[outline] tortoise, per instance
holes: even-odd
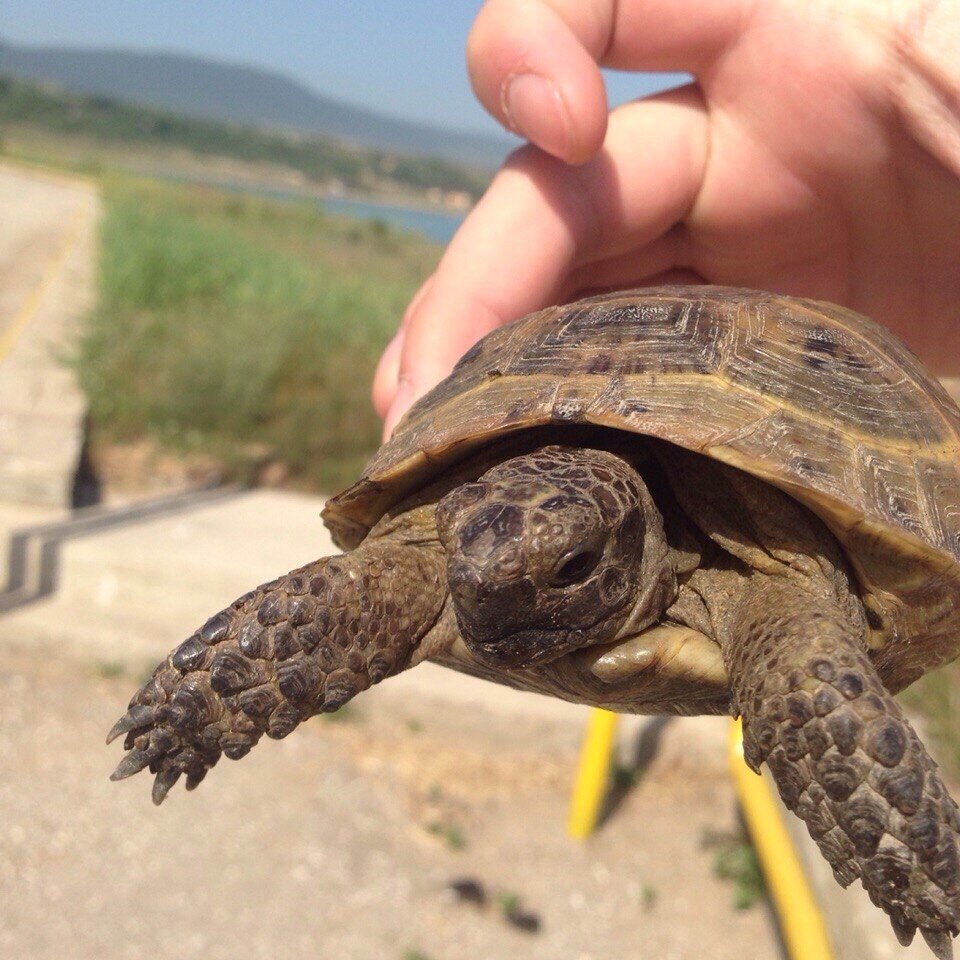
[[[960,814],[923,745],[892,695],[960,652],[960,411],[902,343],[866,318],[830,304],[742,289],[678,286],[609,293],[536,313],[490,333],[464,356],[449,377],[413,407],[354,485],[329,501],[322,516],[344,554],[321,559],[253,590],[213,617],[162,661],[108,737],[126,736],[116,780],[150,768],[158,804],[182,774],[192,790],[221,756],[242,758],[263,735],[282,739],[311,714],[336,710],[368,686],[426,660],[515,687],[623,712],[741,715],[746,762],[756,771],[766,762],[787,807],[802,818],[842,886],[859,879],[906,945],[919,928],[938,957],[949,957],[960,925]]]

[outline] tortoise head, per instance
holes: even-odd
[[[661,616],[672,584],[661,518],[640,476],[626,461],[606,451],[550,446],[499,463],[479,478],[448,493],[437,506],[437,527],[447,555],[447,576],[460,631],[472,654],[492,668],[525,667],[552,661],[575,649],[612,641],[628,626],[636,631]]]

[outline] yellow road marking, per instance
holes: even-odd
[[[582,747],[568,814],[567,833],[575,839],[584,839],[593,833],[606,791],[618,718],[617,714],[603,709],[593,708],[590,713]]]
[[[4,360],[11,351],[22,333],[34,318],[42,303],[49,288],[57,277],[73,249],[78,237],[83,218],[83,208],[82,203],[77,206],[69,228],[57,251],[48,259],[40,279],[28,295],[11,322],[0,334],[0,363]]]
[[[766,780],[752,772],[744,761],[741,721],[732,721],[730,730],[728,759],[729,765],[749,832],[760,861],[762,870],[776,911],[785,947],[791,960],[834,960],[823,919],[776,803]]]

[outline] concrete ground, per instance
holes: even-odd
[[[91,306],[95,232],[98,204],[96,192],[88,183],[0,163],[0,501],[65,508],[74,501],[74,481],[80,455],[85,402],[64,359],[69,350],[79,317]]]

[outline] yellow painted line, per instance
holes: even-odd
[[[48,260],[40,278],[25,300],[9,325],[0,334],[0,362],[6,358],[27,326],[31,323],[40,307],[48,290],[59,274],[77,241],[83,218],[83,207],[81,203],[76,209],[69,228],[57,251]]]
[[[728,760],[740,803],[777,915],[785,947],[790,960],[834,960],[823,919],[776,802],[765,779],[753,773],[744,761],[741,722],[732,721],[730,729]]]
[[[568,816],[567,833],[575,839],[584,839],[592,833],[595,827],[607,786],[618,718],[616,713],[593,707],[590,714],[581,750]]]

